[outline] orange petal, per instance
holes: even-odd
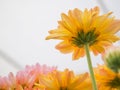
[[[73,47],[70,43],[66,41],[66,43],[64,40],[62,43],[61,41],[58,45],[57,44],[55,48],[59,50],[61,51],[59,52],[65,53],[63,54],[69,53],[73,51]]]
[[[80,59],[79,58],[84,56],[85,54],[85,52],[83,48],[77,48],[77,46],[74,50],[72,57],[73,61],[74,60]]]
[[[102,53],[105,52],[104,46],[103,48],[101,45],[97,44],[92,46],[94,47],[94,48],[98,53]]]
[[[114,20],[111,24],[107,30],[105,30],[107,34],[109,32],[114,34],[115,33],[119,31],[120,29],[120,20]]]
[[[100,53],[96,50],[97,49],[93,47],[95,46],[91,46],[90,49],[93,53],[94,55],[98,55]]]
[[[63,14],[65,13],[61,14],[62,20],[62,22],[66,28],[68,28],[73,34],[75,32],[77,28],[75,24],[73,24],[75,23],[71,21],[69,17],[65,14]]]

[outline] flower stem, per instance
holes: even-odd
[[[85,44],[84,48],[85,46],[85,48],[87,59],[89,70],[92,82],[93,88],[93,90],[97,90],[97,87],[95,79],[93,70],[91,60],[89,49],[89,44]]]

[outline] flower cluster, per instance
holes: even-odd
[[[83,89],[81,90],[86,90],[90,89],[91,90],[92,88],[89,77],[88,73],[81,74],[75,75],[74,72],[68,69],[66,69],[63,71],[57,70],[57,67],[50,67],[45,65],[35,64],[37,65],[30,66],[26,66],[26,68],[25,69],[18,72],[17,72],[16,76],[12,73],[10,72],[8,76],[4,77],[0,77],[0,90],[78,90]]]
[[[18,72],[17,72],[16,76],[12,74],[14,73],[10,72],[8,76],[4,77],[0,77],[0,90],[34,90],[33,88],[35,83],[39,82],[40,77],[43,73],[45,75],[49,73],[50,72],[51,72],[57,69],[57,67],[50,67],[45,65],[41,65],[37,63],[36,65],[30,66],[26,66],[26,67],[25,69]]]
[[[11,71],[8,76],[2,77],[0,77],[0,90],[93,90],[91,80],[89,74],[90,73],[85,72],[83,73],[75,74],[72,70],[66,69],[63,71],[58,70],[57,67],[54,66],[52,67],[44,65],[40,65],[38,62],[36,65],[28,66],[26,66],[24,70],[18,71],[16,75],[13,75],[13,74]],[[94,72],[97,83],[98,90],[119,90],[120,88],[120,73],[114,71],[105,64],[103,65],[98,65],[98,66],[94,68]],[[113,59],[111,59],[112,58],[107,56],[110,54],[114,55],[115,48],[111,51],[106,53],[103,57],[109,57],[106,59],[103,60],[108,60],[108,58],[109,58],[109,60],[113,61]],[[119,54],[120,54],[120,50],[116,53]],[[120,59],[116,59],[119,61]],[[114,63],[113,64],[114,66]]]
[[[113,47],[112,44],[117,41],[120,40],[120,37],[115,34],[120,30],[120,20],[116,19],[112,16],[109,15],[113,14],[111,12],[106,14],[100,15],[100,11],[98,7],[94,7],[96,8],[90,9],[91,10],[85,9],[84,11],[78,10],[80,9],[69,10],[68,14],[66,14],[62,13],[60,22],[59,20],[57,29],[49,31],[50,35],[46,37],[47,41],[49,39],[57,39],[62,41],[55,47],[61,52],[64,53],[68,53],[73,52],[72,58],[73,60],[77,60],[82,57],[86,55],[89,69],[89,72],[80,73],[76,74],[72,70],[66,69],[62,71],[58,70],[57,67],[49,67],[45,65],[35,64],[37,65],[30,66],[26,66],[26,68],[25,69],[20,71],[15,75],[13,73],[9,73],[9,75],[5,77],[0,77],[0,90],[120,90],[120,47]],[[103,66],[98,64],[98,66],[93,68],[91,60],[90,53],[91,52],[88,51],[92,51],[94,55],[102,54],[102,58],[104,62]]]
[[[104,66],[102,71],[98,65],[98,68],[94,71],[91,60],[90,53],[89,51],[92,51],[94,55],[105,53],[108,48],[108,47],[112,46],[113,43],[119,40],[120,40],[120,37],[116,34],[120,29],[120,21],[119,19],[115,19],[115,17],[111,16],[112,12],[110,12],[106,14],[100,15],[100,11],[98,7],[96,7],[91,9],[90,10],[86,9],[83,11],[80,10],[76,8],[73,10],[69,10],[68,14],[62,13],[61,15],[61,19],[62,20],[58,21],[58,28],[50,31],[49,32],[50,35],[46,37],[47,41],[49,39],[54,39],[61,40],[61,41],[56,47],[60,52],[65,53],[69,53],[73,52],[72,57],[73,60],[77,60],[82,57],[86,55],[88,64],[89,71],[92,83],[93,89],[94,90],[102,89],[105,90],[115,90],[119,89],[120,90],[120,78],[119,74],[120,68],[120,63],[119,58],[120,60],[120,54],[117,53],[120,52],[120,50],[114,51],[114,53],[108,54],[104,58],[106,63],[105,63],[107,67],[105,69]],[[102,83],[104,82],[105,84]]]

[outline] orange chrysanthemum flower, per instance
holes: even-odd
[[[79,75],[74,75],[74,74],[73,72],[68,70],[67,68],[66,70],[62,71],[57,71],[57,70],[47,75],[42,76],[39,81],[40,82],[35,84],[37,89],[38,88],[41,90],[92,90],[92,86],[88,77],[88,74],[87,73]]]
[[[97,7],[94,8],[89,10],[87,9],[86,9],[83,11],[80,10],[76,8],[73,10],[69,10],[68,15],[62,13],[61,17],[63,19],[57,23],[59,24],[57,29],[49,31],[50,34],[47,38],[46,36],[47,41],[49,39],[55,39],[62,40],[56,47],[56,49],[60,50],[60,52],[64,53],[68,53],[73,52],[73,54],[72,59],[74,60],[79,59],[79,58],[84,56],[85,54],[84,46],[85,44],[89,44],[89,47],[92,52],[96,55],[100,53],[104,52],[105,47],[110,45],[114,42],[120,39],[115,34],[120,28],[120,20],[114,19],[114,17],[110,17],[111,13],[111,12],[106,14],[100,15],[99,14],[99,8]]]
[[[116,73],[111,70],[104,65],[99,65],[96,69],[95,67],[95,72],[96,80],[98,84],[98,90],[120,90],[120,73]]]

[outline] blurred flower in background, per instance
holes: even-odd
[[[30,66],[26,66],[26,68],[24,70],[18,71],[19,72],[15,75],[12,74],[14,73],[9,73],[9,75],[4,77],[0,77],[0,90],[81,90],[79,89],[86,90],[90,90],[92,89],[92,85],[90,81],[88,73],[79,74],[75,74],[74,72],[67,69],[66,69],[63,71],[57,70],[57,68],[55,67],[50,67],[45,65],[35,64],[37,65]]]
[[[120,88],[120,73],[119,73],[114,72],[106,66],[104,65],[97,65],[99,66],[94,69],[96,79],[98,86],[98,90],[119,90]]]
[[[5,77],[0,77],[0,90],[32,90],[34,85],[34,84],[38,82],[41,75],[44,74],[44,75],[49,73],[50,72],[51,72],[57,69],[57,67],[51,67],[44,65],[40,65],[38,62],[36,65],[30,66],[29,67],[28,64],[24,70],[18,71],[18,72],[15,77],[13,74],[14,73],[10,73],[7,78],[7,76]]]
[[[98,84],[100,90],[119,90],[120,88],[120,47],[118,46],[114,47],[116,46],[110,46],[109,48],[105,50],[105,53],[103,53],[102,57],[105,63],[104,65],[97,65],[99,66],[94,69],[94,70],[96,78],[96,80]]]
[[[105,53],[102,55],[104,56],[102,56],[105,63],[110,69],[117,73],[119,73],[120,71],[120,47],[118,46],[114,47],[116,46],[111,46],[110,48],[109,46],[109,50],[108,48]]]
[[[91,90],[92,88],[92,83],[91,85],[90,80],[88,74],[88,73],[81,74],[75,75],[75,74],[74,72],[67,69],[63,70],[65,71],[58,71],[56,70],[52,72],[47,75],[45,75],[41,77],[39,82],[41,86],[41,83],[44,87],[45,85],[45,90]],[[38,85],[39,87],[39,84]]]

